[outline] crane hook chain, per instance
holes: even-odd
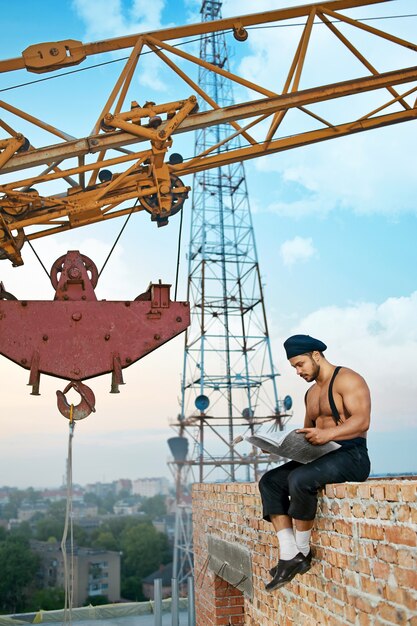
[[[63,391],[56,391],[58,409],[63,416],[72,421],[86,418],[91,412],[95,412],[95,397],[93,391],[85,384],[79,381],[70,381],[70,382]],[[77,406],[68,402],[65,394],[72,389],[73,389],[80,395],[81,399]]]

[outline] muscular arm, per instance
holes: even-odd
[[[370,409],[371,405],[369,389],[364,379],[357,373],[348,370],[338,379],[337,392],[342,398],[343,404],[347,419],[344,423],[327,428],[316,428],[308,419],[308,413],[306,416],[304,427],[298,431],[303,432],[308,440],[315,445],[323,444],[331,440],[339,440],[352,439],[356,437],[361,436],[369,429],[370,419]]]
[[[342,396],[343,402],[348,419],[344,423],[332,428],[332,440],[350,439],[362,435],[369,429],[371,404],[369,389],[364,379],[358,374],[348,370],[345,375],[340,377],[337,392]]]

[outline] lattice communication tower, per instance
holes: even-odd
[[[273,364],[262,285],[243,163],[239,162],[231,165],[194,174],[192,189],[191,228],[188,255],[188,282],[187,299],[191,305],[191,324],[186,333],[181,391],[181,412],[173,427],[179,435],[170,440],[171,452],[177,446],[182,449],[177,462],[170,465],[176,468],[177,497],[177,530],[189,526],[190,509],[183,504],[188,482],[256,480],[269,462],[269,456],[243,442],[236,443],[236,439],[252,434],[263,424],[270,422],[271,428],[282,430],[290,417],[291,398],[287,395],[281,403],[278,397],[276,379],[278,375]],[[205,67],[199,66],[198,85],[220,107],[234,104],[232,86],[229,80]],[[228,70],[229,62],[225,34],[221,32],[202,35],[200,42],[200,59]],[[196,131],[195,155],[216,146],[215,152],[222,151],[222,140],[230,135],[230,125],[216,125]],[[174,554],[174,568],[191,567],[192,559],[189,536],[176,536]],[[202,21],[221,19],[221,2],[203,0],[201,9]],[[228,149],[238,148],[242,144],[238,135],[234,141],[228,142]],[[199,111],[209,109],[206,99],[199,97]],[[185,456],[187,446],[185,439],[191,443],[189,456]]]

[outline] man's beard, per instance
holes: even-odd
[[[312,364],[314,368],[313,373],[308,377],[307,382],[312,382],[316,380],[319,375],[320,371],[320,366],[311,359]]]

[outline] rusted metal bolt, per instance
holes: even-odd
[[[178,316],[176,319],[177,322],[182,322],[182,317]]]
[[[107,342],[110,338],[110,334],[106,334],[104,337],[104,338]]]
[[[82,295],[81,298],[82,300],[86,300],[87,299],[86,295]]]
[[[128,357],[126,357],[125,362],[129,364],[130,363],[132,362],[132,359]]]
[[[80,312],[76,312],[72,314],[72,319],[75,321],[80,321],[82,317],[82,314]]]
[[[74,374],[79,375],[80,373],[80,369],[78,368],[74,368],[73,370]]]
[[[154,336],[154,340],[158,340],[160,339],[160,335],[159,334],[155,334]]]
[[[42,341],[47,341],[49,338],[47,334],[44,334],[42,338],[44,340]]]
[[[129,307],[131,303],[129,302],[125,302],[125,306],[128,307]]]
[[[55,48],[51,48],[49,52],[50,52],[51,56],[57,56],[59,55],[59,51],[58,49],[54,47]]]
[[[166,195],[170,193],[170,189],[171,190],[169,185],[165,183],[162,183],[160,187],[160,193],[164,195]]]
[[[79,278],[81,273],[79,268],[74,266],[73,266],[69,268],[68,273],[69,278],[73,279],[77,279]]]
[[[63,299],[65,300],[69,300],[69,296],[66,294],[64,294]]]
[[[25,365],[27,363],[27,359],[26,358],[22,358],[24,359],[21,359],[21,364]]]
[[[90,143],[93,146],[97,146],[99,144],[99,140],[97,139],[92,139],[91,138]]]
[[[22,301],[21,304],[24,308],[25,307],[27,306],[27,301]]]
[[[158,132],[158,137],[162,139],[166,137],[166,131],[162,130]]]

